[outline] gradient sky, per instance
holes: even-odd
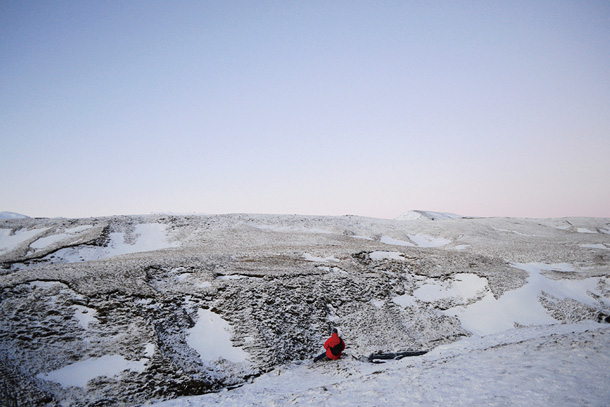
[[[347,214],[391,218],[415,208],[473,216],[561,217],[566,216],[610,217],[610,1],[583,1],[78,1],[1,1],[0,10],[0,210],[49,217],[81,217],[159,212],[194,213],[287,213],[329,215]]]

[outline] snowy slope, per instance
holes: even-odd
[[[338,217],[236,214],[205,216],[152,215],[81,219],[11,219],[0,221],[0,350],[3,397],[21,405],[140,404],[170,399],[169,405],[319,404],[400,405],[506,405],[587,404],[602,405],[607,395],[608,325],[597,322],[610,314],[610,219],[450,219],[432,223],[429,217],[407,221],[375,219],[350,216]],[[347,344],[347,356],[337,363],[310,364],[333,325],[339,328]],[[429,349],[425,356],[375,365],[356,359],[374,353]],[[557,383],[568,380],[575,385],[562,387]],[[521,397],[518,389],[524,389],[530,399]],[[492,386],[492,379],[506,384]]]

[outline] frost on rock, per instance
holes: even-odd
[[[0,221],[0,388],[2,398],[16,405],[134,405],[238,387],[255,377],[292,362],[308,360],[317,353],[334,326],[339,328],[346,343],[346,358],[365,355],[430,349],[454,343],[458,338],[529,325],[597,320],[610,314],[609,252],[590,247],[610,246],[606,220],[444,219],[441,223],[427,220],[398,221],[352,217],[287,216],[238,214],[209,216],[160,215],[82,219],[12,219]],[[602,233],[582,233],[583,228]]]

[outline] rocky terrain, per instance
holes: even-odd
[[[573,218],[565,219],[466,218],[416,211],[395,221],[351,216],[323,217],[289,215],[133,216],[79,219],[43,219],[21,218],[0,220],[0,399],[4,405],[133,405],[237,387],[285,363],[312,359],[333,327],[338,327],[347,344],[347,357],[410,350],[429,350],[475,334],[485,334],[541,324],[604,320],[610,312],[610,219]],[[529,319],[530,312],[497,314],[498,320],[479,325],[481,311],[472,318],[479,304],[499,305],[516,292],[520,299],[530,295],[543,312]]]

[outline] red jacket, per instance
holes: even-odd
[[[331,337],[324,342],[324,347],[326,350],[326,356],[330,359],[335,360],[341,358],[341,352],[345,349],[345,345],[341,338],[334,332]],[[335,348],[336,355],[332,353],[331,348]]]

